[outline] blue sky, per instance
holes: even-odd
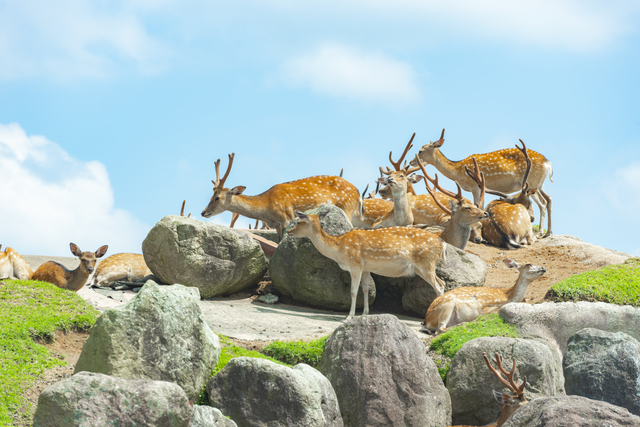
[[[344,176],[362,190],[378,177],[378,166],[387,165],[389,149],[399,154],[413,132],[417,133],[412,154],[447,128],[443,153],[452,160],[516,145],[519,138],[553,162],[554,180],[543,187],[553,199],[554,233],[575,235],[589,242],[640,256],[638,213],[640,206],[640,4],[636,1],[416,1],[171,1],[0,1],[0,18],[0,243],[26,254],[69,255],[69,241],[88,251],[108,243],[109,254],[141,251],[141,243],[150,228],[165,215],[178,214],[182,200],[196,219],[211,197],[215,160],[237,153],[227,185],[246,185],[245,194],[257,194],[278,183],[319,174],[336,174],[344,167]],[[205,220],[228,225],[230,213]]]

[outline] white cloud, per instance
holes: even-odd
[[[68,247],[70,242],[76,243],[84,250],[94,251],[100,246],[106,244],[110,245],[109,254],[120,252],[140,252],[142,242],[150,228],[124,210],[115,208],[113,192],[105,166],[98,161],[84,162],[73,158],[58,145],[41,136],[28,136],[21,126],[14,124],[0,125],[0,167],[2,182],[0,189],[0,217],[2,221],[1,243],[5,246],[10,246],[24,254],[71,256]]]
[[[343,97],[362,100],[388,102],[395,104],[410,103],[420,100],[421,96],[416,74],[409,63],[400,61],[375,52],[369,52],[335,44],[322,45],[310,53],[288,60],[283,67],[283,78],[290,84],[309,87],[316,92],[336,97]]]

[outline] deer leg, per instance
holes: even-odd
[[[361,284],[362,289],[364,296],[364,302],[363,315],[369,315],[369,292],[370,286],[376,286],[370,273],[371,272],[365,272],[362,277]]]
[[[548,217],[548,222],[547,231],[543,237],[547,237],[552,234],[552,200],[550,196],[541,188],[539,188],[538,193],[545,199],[546,203],[546,209]]]
[[[536,232],[536,237],[541,237],[543,234],[543,228],[545,216],[547,209],[547,199],[541,196],[542,189],[538,187],[538,191],[531,196],[538,207],[540,212],[540,218],[539,229],[537,233]]]
[[[432,286],[437,296],[443,295],[444,291],[445,283],[441,279],[436,276],[435,272],[435,268],[434,266],[433,271],[429,270],[426,271],[416,265],[416,274]]]
[[[351,291],[350,289],[351,297],[351,306],[347,320],[351,319],[355,314],[357,295],[358,290],[360,286],[360,284],[362,277],[362,269],[357,271],[350,271],[351,279]],[[368,299],[367,302],[368,305]]]

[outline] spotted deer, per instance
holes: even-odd
[[[74,270],[70,270],[55,261],[48,261],[41,265],[33,274],[32,279],[51,283],[62,289],[67,289],[73,291],[77,291],[85,285],[89,277],[94,270],[97,258],[101,258],[106,252],[109,246],[105,245],[100,247],[95,253],[90,251],[82,252],[78,246],[70,242],[70,249],[73,254],[80,259],[80,265]]]
[[[524,297],[529,284],[543,276],[547,270],[543,267],[535,266],[528,263],[522,265],[511,259],[505,259],[504,262],[508,267],[517,269],[519,274],[515,284],[509,288],[503,289],[484,287],[462,287],[454,289],[436,298],[429,307],[422,328],[423,332],[439,334],[443,332],[448,328],[455,325],[472,321],[481,315],[496,311],[505,304],[512,302],[520,302]]]
[[[356,187],[342,178],[335,176],[316,176],[275,185],[263,193],[255,196],[246,196],[242,194],[246,187],[242,186],[237,186],[230,189],[223,187],[231,169],[235,153],[231,153],[229,157],[229,164],[224,176],[220,179],[220,158],[215,162],[216,180],[211,182],[214,184],[213,193],[209,203],[201,213],[203,217],[208,218],[226,211],[230,211],[251,218],[261,220],[270,227],[276,229],[280,240],[284,229],[295,216],[295,210],[307,210],[325,203],[332,204],[342,209],[350,220],[353,216],[362,216],[362,204],[360,195]]]
[[[145,262],[143,255],[131,253],[119,253],[106,258],[98,264],[93,280],[93,285],[99,287],[110,287],[116,284],[117,281],[123,281],[134,282],[152,274]]]
[[[13,279],[28,280],[32,278],[33,272],[30,266],[19,253],[9,246],[2,252],[0,252],[0,279]]]
[[[416,274],[432,286],[437,296],[443,294],[444,282],[436,276],[435,269],[440,257],[444,258],[445,243],[438,236],[420,229],[408,227],[391,227],[367,230],[353,229],[340,236],[331,236],[323,230],[320,223],[321,217],[310,215],[297,211],[298,222],[288,233],[293,237],[308,237],[321,254],[337,262],[341,269],[349,272],[351,277],[351,306],[347,320],[355,315],[356,299],[359,287],[363,287],[364,299],[363,316],[369,313],[368,293],[369,287],[374,285],[371,273],[391,277],[412,276]]]
[[[520,191],[522,186],[521,182],[526,168],[520,159],[520,151],[515,149],[505,149],[483,154],[474,154],[460,161],[451,161],[442,154],[440,148],[444,143],[444,128],[439,140],[423,146],[419,151],[418,156],[424,162],[432,165],[447,178],[457,182],[464,190],[473,193],[474,203],[479,206],[480,192],[475,181],[466,174],[464,167],[471,168],[473,156],[477,159],[479,166],[486,176],[486,188],[507,194]],[[540,236],[543,229],[545,214],[548,214],[547,232],[543,235],[546,237],[552,234],[552,199],[543,189],[543,185],[547,177],[553,182],[552,177],[553,173],[551,163],[542,155],[532,150],[528,150],[532,163],[530,174],[527,181],[529,188],[534,188],[538,191],[532,196],[540,211]],[[417,165],[415,158],[410,165]]]

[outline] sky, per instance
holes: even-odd
[[[413,155],[447,128],[442,153],[452,160],[514,146],[521,139],[552,162],[554,183],[547,180],[543,188],[553,199],[553,233],[568,234],[601,246],[640,256],[640,3],[635,0],[607,2],[584,0],[546,0],[518,2],[507,0],[425,0],[261,1],[169,0],[95,1],[83,0],[0,2],[0,244],[30,255],[70,256],[69,241],[88,251],[108,243],[109,253],[138,252],[149,230],[165,215],[179,214],[182,201],[195,219],[229,225],[230,212],[205,220],[200,214],[212,195],[215,159],[221,158],[223,174],[229,152],[237,153],[226,185],[246,185],[245,195],[259,194],[278,183],[315,175],[344,173],[344,177],[362,190],[377,179],[379,166],[388,166],[389,150],[397,157],[415,131]],[[235,227],[247,227],[253,220],[240,220]],[[456,185],[444,179],[444,186],[453,190]]]

